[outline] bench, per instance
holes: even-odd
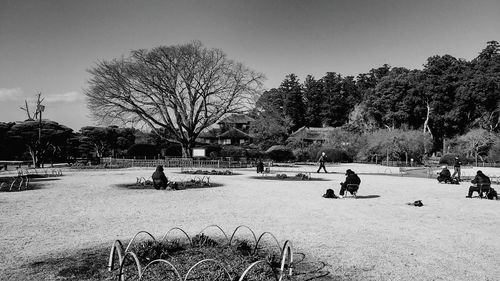
[[[399,167],[399,172],[400,176],[404,176],[404,175],[408,174],[408,170],[404,167]]]
[[[17,169],[21,168],[21,166],[26,162],[24,161],[10,161],[0,160],[0,170],[2,170],[2,169],[6,171],[8,167],[9,166],[7,165],[16,166]]]

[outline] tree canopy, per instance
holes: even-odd
[[[88,106],[94,117],[101,122],[110,124],[116,122],[148,125],[153,131],[160,132],[161,127],[168,134],[183,145],[185,156],[191,156],[191,149],[195,144],[195,140],[201,131],[218,121],[227,114],[239,112],[251,108],[258,95],[264,76],[228,58],[224,52],[218,49],[208,49],[199,42],[194,42],[189,44],[157,47],[150,50],[135,50],[127,57],[98,62],[89,72],[91,76],[85,94],[88,98]]]
[[[412,70],[401,67],[391,67],[387,64],[355,77],[343,76],[335,72],[327,72],[321,79],[317,80],[309,74],[302,85],[298,83],[299,78],[292,74],[286,75],[278,90],[266,92],[275,98],[261,98],[259,107],[264,109],[258,113],[265,117],[271,114],[267,110],[282,112],[293,121],[292,130],[296,130],[301,126],[312,127],[327,126],[340,127],[360,133],[369,133],[381,128],[392,130],[399,129],[420,131],[431,136],[433,140],[433,151],[439,150],[444,139],[451,139],[468,132],[472,129],[479,128],[496,133],[500,132],[500,43],[491,40],[475,59],[468,61],[448,55],[436,55],[429,57],[422,70]],[[272,106],[261,106],[268,101]],[[284,107],[284,111],[277,108],[278,104]]]
[[[36,167],[39,167],[45,163],[47,159],[61,151],[66,144],[68,139],[73,135],[72,129],[53,121],[47,120],[38,121],[28,120],[23,122],[17,123],[8,129],[8,135],[11,140],[22,144],[27,147],[33,162]]]

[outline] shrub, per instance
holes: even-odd
[[[452,166],[454,165],[455,161],[456,154],[444,154],[440,159],[439,164],[447,165]],[[467,164],[471,162],[474,162],[474,160],[469,159],[464,156],[457,155],[459,156],[459,160],[463,163],[461,164]]]
[[[491,162],[500,162],[500,141],[496,141],[489,152],[488,159]]]
[[[197,234],[197,235],[193,237],[192,242],[193,246],[196,247],[214,247],[218,245],[218,242],[208,236],[203,233],[199,234]]]
[[[210,158],[213,159],[219,157],[220,153],[222,149],[223,148],[219,145],[216,144],[212,145],[208,145],[204,147],[205,149],[205,155]]]
[[[157,241],[152,240],[148,240],[140,243],[134,246],[138,258],[141,262],[146,263],[158,259],[163,259],[167,258],[169,254],[168,251],[168,244]]]
[[[284,146],[275,145],[277,146],[273,146],[266,151],[267,156],[273,160],[278,162],[289,161],[294,159],[294,155],[292,151],[288,148]]]
[[[319,159],[321,152],[325,152],[328,161],[335,162],[352,162],[352,158],[350,157],[346,151],[339,149],[326,149],[317,152],[316,159]]]
[[[302,161],[300,162],[312,160],[310,154],[309,155],[309,150],[305,149],[294,149],[293,152],[294,156],[297,161]]]
[[[229,146],[223,146],[221,150],[220,155],[222,157],[230,157],[235,158],[237,159],[242,157],[246,157],[246,149],[242,147],[227,145]]]
[[[165,156],[176,157],[181,157],[182,155],[182,148],[181,144],[173,143],[171,143],[164,148],[164,154]]]
[[[158,154],[159,152],[157,146],[150,144],[134,144],[128,149],[127,154],[129,157],[133,157],[144,158],[142,157],[151,158],[155,158]]]
[[[366,159],[372,155],[377,155],[382,158],[389,154],[390,160],[404,160],[413,158],[418,162],[429,149],[431,148],[432,140],[429,134],[424,134],[420,131],[412,130],[405,130],[397,129],[391,130],[382,129],[366,134],[365,134],[360,142],[358,156],[359,159]]]

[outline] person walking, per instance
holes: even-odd
[[[457,180],[460,181],[461,173],[461,161],[460,161],[458,156],[455,157],[454,168],[454,172],[452,176],[452,178],[456,176],[457,174]]]
[[[327,156],[326,156],[325,152],[322,152],[322,154],[319,159],[318,161],[320,165],[317,171],[317,173],[320,173],[321,168],[323,168],[324,172],[327,173],[329,172],[326,171],[325,164],[326,160]]]

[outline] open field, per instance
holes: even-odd
[[[81,249],[111,244],[114,239],[129,239],[139,230],[147,230],[159,237],[172,227],[179,226],[192,235],[211,224],[217,224],[229,232],[241,224],[249,226],[257,232],[270,231],[280,240],[291,240],[297,250],[328,264],[332,276],[343,276],[343,280],[500,280],[500,218],[500,201],[495,201],[464,198],[470,185],[467,181],[457,185],[438,184],[434,179],[367,174],[380,172],[381,166],[352,164],[326,168],[334,174],[312,174],[324,181],[286,181],[250,179],[256,175],[253,169],[237,170],[235,176],[210,176],[211,182],[224,184],[215,188],[174,191],[141,190],[120,188],[114,185],[135,182],[137,177],[149,177],[153,169],[134,169],[86,171],[67,170],[59,179],[44,182],[40,189],[0,194],[0,280],[31,280],[27,264]],[[343,171],[349,168],[361,173],[360,199],[325,199],[321,197],[327,188],[333,188],[338,195],[339,184],[344,178]],[[165,171],[169,178],[181,178],[180,169],[170,169]],[[421,199],[425,206],[420,208],[405,204]],[[484,168],[485,174],[500,174],[498,169]],[[44,279],[65,280],[48,274]],[[318,167],[310,166],[312,172]]]

